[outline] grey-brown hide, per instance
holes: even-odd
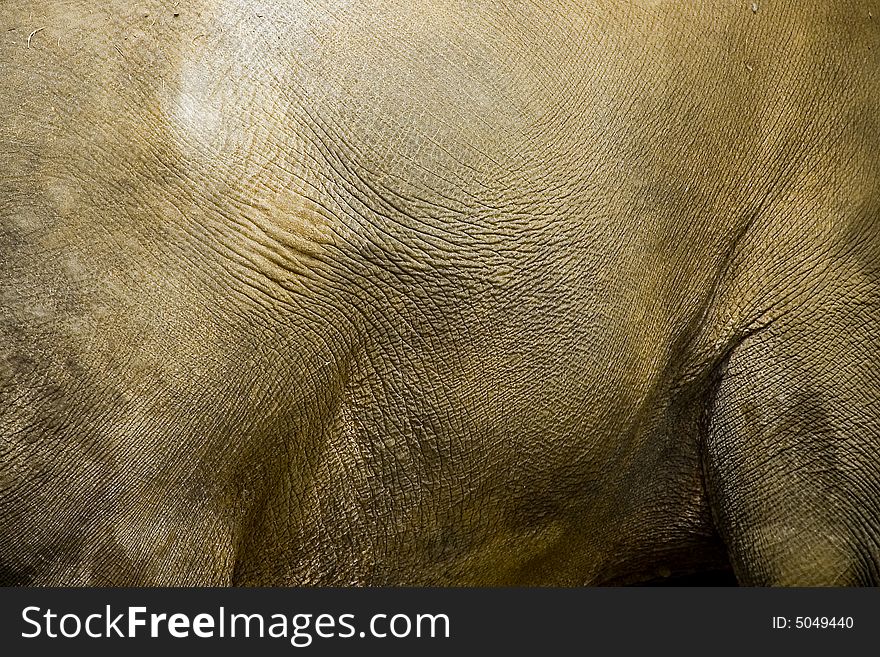
[[[6,584],[603,584],[731,567],[743,584],[877,583],[880,576],[880,287],[880,3],[702,1],[362,2],[203,0],[184,3],[4,0],[0,15],[0,578]]]

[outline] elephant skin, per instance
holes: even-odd
[[[701,1],[205,0],[182,2],[4,0],[0,6],[0,583],[11,585],[620,585],[725,570],[749,585],[877,585],[880,566],[880,1]]]

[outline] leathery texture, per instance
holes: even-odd
[[[162,2],[5,0],[0,7],[0,583],[20,585],[583,585],[639,583],[722,571],[744,584],[877,584],[880,574],[880,37],[880,4],[871,1],[737,2],[723,1],[369,2],[194,0],[172,9]]]

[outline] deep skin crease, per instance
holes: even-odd
[[[42,585],[388,585],[622,584],[729,568],[742,584],[877,584],[880,577],[880,29],[879,2],[687,2],[205,1],[200,2],[4,0],[0,6],[0,583]]]

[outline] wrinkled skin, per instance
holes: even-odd
[[[723,1],[360,2],[205,0],[199,2],[2,0],[0,18],[0,582],[7,584],[480,584],[628,584],[727,568],[744,584],[878,584],[880,568],[880,2],[727,2]]]

